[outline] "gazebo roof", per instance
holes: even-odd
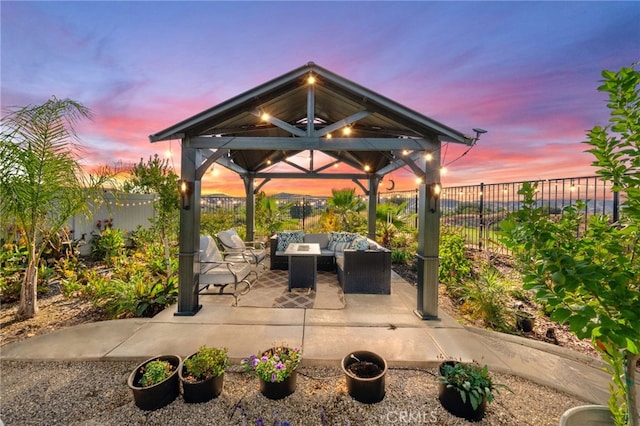
[[[213,160],[243,175],[250,173],[257,177],[272,177],[266,169],[279,162],[288,162],[288,158],[302,151],[321,151],[338,161],[360,170],[368,166],[367,172],[381,176],[416,160],[406,153],[438,150],[442,141],[472,145],[473,138],[399,104],[310,62],[309,63],[149,136],[151,142],[179,139],[195,148],[216,151]],[[295,167],[300,171],[318,177],[327,167],[313,168],[313,164],[308,168]],[[342,131],[345,127],[351,130],[350,136],[343,136]],[[308,77],[313,77],[315,81],[311,83]]]

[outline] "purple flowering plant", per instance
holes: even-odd
[[[283,381],[290,376],[300,363],[302,356],[302,352],[300,348],[296,347],[289,347],[285,345],[279,345],[262,352],[258,355],[252,355],[248,358],[242,360],[241,364],[247,372],[252,372],[258,377],[265,381],[270,382],[278,383]]]

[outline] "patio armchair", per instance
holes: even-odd
[[[225,260],[234,261],[248,260],[252,264],[261,267],[264,271],[266,268],[265,261],[267,257],[267,253],[264,243],[259,241],[243,241],[235,229],[230,229],[216,234],[216,238],[221,246]]]
[[[198,290],[200,294],[223,295],[230,295],[234,297],[234,305],[237,305],[238,297],[249,292],[253,283],[257,278],[257,273],[254,271],[250,262],[246,261],[241,257],[236,261],[231,261],[224,259],[212,236],[200,236],[200,249],[199,260],[200,264],[199,285]],[[212,293],[207,291],[212,285],[217,291]]]

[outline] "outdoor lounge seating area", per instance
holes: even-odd
[[[317,269],[324,271],[335,271],[339,282],[345,294],[351,293],[370,294],[390,294],[391,272],[391,251],[372,240],[358,234],[345,232],[313,233],[304,233],[304,231],[284,231],[278,233],[270,238],[270,269],[289,269],[289,257],[284,253],[289,243],[297,243],[318,244],[321,254],[317,258]]]
[[[239,296],[248,293],[258,276],[257,272],[249,260],[242,257],[233,257],[237,254],[232,254],[229,259],[225,258],[217,246],[213,237],[207,235],[200,237],[200,252],[199,256],[200,268],[198,287],[198,293],[203,294],[226,295],[233,296],[235,306]]]
[[[235,229],[229,229],[224,231],[219,232],[215,236],[223,252],[224,258],[229,261],[247,261],[252,264],[261,266],[263,270],[267,268],[264,262],[267,256],[264,243],[259,241],[243,241]]]

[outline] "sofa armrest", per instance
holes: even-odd
[[[344,258],[342,262],[342,285],[344,293],[386,294],[390,294],[391,270],[391,251],[387,249],[379,250],[369,250],[359,251],[351,249],[344,250]]]

